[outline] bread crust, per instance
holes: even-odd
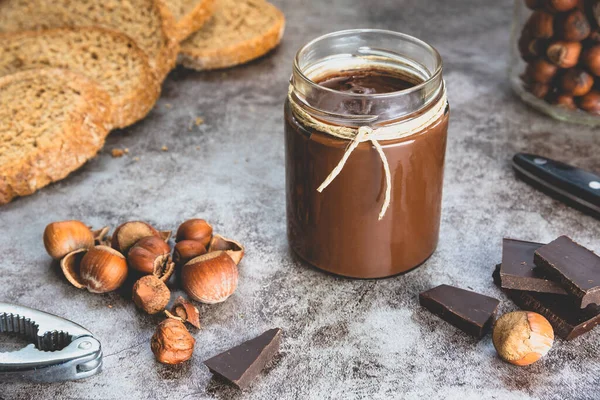
[[[285,27],[285,17],[282,12],[270,3],[264,3],[268,6],[273,8],[276,16],[276,21],[264,34],[250,38],[250,39],[221,48],[204,50],[195,48],[191,42],[183,42],[180,51],[177,62],[187,68],[199,70],[211,70],[231,67],[245,63],[262,56],[267,53],[278,45],[282,39]]]
[[[7,86],[16,81],[38,79],[60,83],[65,88],[70,88],[79,93],[75,103],[69,108],[67,116],[59,131],[61,133],[50,138],[42,137],[36,138],[36,145],[20,157],[7,161],[4,165],[0,165],[0,204],[9,203],[14,197],[32,194],[38,189],[63,178],[95,156],[102,147],[110,128],[111,114],[111,105],[109,95],[94,82],[83,76],[64,69],[35,69],[20,72],[0,78],[0,93],[7,90]],[[20,121],[11,121],[14,128]],[[32,114],[40,110],[32,110]],[[5,103],[1,107],[8,107]]]
[[[3,51],[3,45],[8,45],[12,41],[18,41],[28,39],[37,39],[41,42],[53,40],[59,41],[73,35],[80,34],[96,34],[103,36],[112,37],[113,42],[122,42],[132,57],[140,59],[139,70],[130,71],[139,81],[132,91],[122,92],[117,96],[112,95],[112,122],[114,128],[124,128],[144,118],[151,110],[160,96],[161,84],[149,64],[147,55],[137,45],[134,40],[119,32],[99,27],[81,27],[79,28],[59,28],[40,31],[0,34],[0,56]],[[54,68],[65,68],[86,76],[90,79],[97,82],[106,89],[108,85],[102,81],[102,77],[96,76],[84,67],[80,65],[74,60],[68,60],[68,54],[62,53],[48,65],[48,59],[34,59],[39,54],[34,54],[28,59],[26,54],[27,48],[20,47],[16,55],[22,64],[18,67],[11,66],[9,56],[0,57],[0,75],[7,72],[12,73],[28,69],[49,67]],[[97,60],[101,69],[102,58]]]
[[[177,39],[181,42],[192,34],[200,29],[211,17],[215,9],[215,0],[197,0],[195,7],[188,13],[178,20],[175,16],[174,18],[176,22],[177,35]],[[177,5],[171,4],[176,0],[164,0],[169,7],[169,10]]]
[[[156,63],[156,75],[158,80],[162,83],[171,70],[175,68],[178,55],[180,49],[178,29],[175,19],[164,0],[154,0],[154,5],[157,9],[162,21],[162,30],[164,34],[163,42],[163,46],[159,54],[159,58]]]

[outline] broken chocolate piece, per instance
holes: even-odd
[[[507,289],[503,289],[507,296],[518,306],[524,310],[537,312],[545,317],[552,325],[556,335],[566,340],[571,340],[583,334],[592,330],[596,325],[600,324],[600,307],[592,306],[582,310],[564,295],[537,293]],[[500,266],[497,266],[493,275],[496,283],[500,288],[500,285],[496,278],[499,274]]]
[[[252,381],[263,369],[270,360],[278,353],[281,337],[282,330],[278,328],[270,330],[255,338],[245,342],[204,362],[211,372],[236,386],[241,389],[247,388]]]
[[[419,295],[420,304],[434,314],[467,333],[479,338],[483,337],[489,330],[494,320],[495,313],[499,303],[497,299],[466,290],[447,285],[441,285]]]
[[[543,246],[543,244],[511,239],[503,239],[502,262],[500,270],[501,288],[513,289],[545,293],[564,294],[568,294],[560,284],[549,279],[538,271],[535,267],[534,260],[534,254],[537,249]]]
[[[600,258],[593,252],[576,243],[566,236],[562,236],[547,245],[541,247],[535,252],[534,261],[536,265],[551,276],[556,278],[565,289],[569,293],[576,297],[580,308],[584,308],[590,304],[600,305]]]

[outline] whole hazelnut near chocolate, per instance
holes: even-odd
[[[140,308],[149,314],[155,314],[164,310],[170,299],[170,292],[165,283],[153,275],[146,275],[134,283],[133,290],[133,300],[136,306]]]
[[[600,44],[591,47],[585,50],[582,55],[582,62],[589,71],[596,76],[600,76]]]
[[[173,318],[167,318],[159,324],[151,340],[151,348],[157,360],[164,364],[178,364],[186,361],[190,359],[193,353],[195,341],[182,322]]]
[[[59,259],[76,250],[83,249],[88,249],[94,246],[94,236],[90,228],[80,221],[72,220],[66,221],[54,222],[46,226],[43,236],[44,245],[48,254],[55,259]]]
[[[562,68],[571,68],[577,64],[581,53],[582,47],[581,43],[579,42],[558,41],[550,44],[547,50],[547,55],[549,60],[556,65]]]
[[[591,90],[591,91],[577,100],[578,106],[583,110],[592,114],[600,115],[600,91],[596,90]]]
[[[579,1],[577,0],[545,0],[547,1],[547,5],[549,10],[555,12],[563,12],[571,10],[576,7],[578,6]]]
[[[203,246],[207,247],[209,243],[212,236],[213,231],[212,226],[202,219],[191,219],[186,221],[180,225],[177,231],[176,238],[177,242],[184,240],[195,240],[201,242]]]
[[[548,39],[554,36],[554,16],[551,14],[541,10],[535,10],[532,14],[526,24],[528,30],[534,38]]]
[[[558,70],[557,66],[549,62],[544,59],[539,59],[532,62],[527,66],[525,74],[527,78],[534,82],[537,82],[547,84],[551,82],[555,76]]]
[[[153,226],[141,221],[131,221],[123,224],[116,228],[112,238],[112,247],[126,256],[131,247],[136,244],[139,240],[145,237],[152,236],[161,237],[160,233]]]
[[[591,32],[591,26],[586,16],[582,11],[575,9],[559,19],[557,22],[558,28],[557,26],[558,33],[562,39],[569,41],[581,41],[587,38]]]
[[[194,240],[183,240],[176,243],[173,254],[173,260],[177,266],[183,266],[190,260],[206,253],[207,251],[206,247],[200,241]]]
[[[163,281],[167,281],[171,275],[174,269],[172,262],[170,254],[170,247],[162,238],[155,236],[151,236],[140,239],[129,251],[127,257],[128,265],[133,269],[145,274],[152,274]]]
[[[593,77],[588,73],[582,69],[578,68],[572,68],[565,73],[560,79],[560,87],[564,93],[570,95],[578,97],[587,94],[591,90],[594,83]]]
[[[127,277],[127,263],[125,257],[119,252],[108,246],[97,246],[88,250],[81,260],[79,275],[79,280],[90,292],[97,293],[103,293],[112,291],[120,287]]]
[[[183,267],[181,276],[182,286],[186,293],[193,299],[208,304],[213,304],[223,302],[234,293],[237,287],[238,279],[238,272],[236,264],[226,252],[222,251],[215,251],[195,258],[191,260]]]
[[[503,360],[515,365],[524,366],[532,364],[547,354],[553,344],[554,338],[554,334],[553,329],[548,320],[541,315],[533,312],[520,311],[505,314],[496,321],[493,331],[493,343],[495,348],[499,355]]]
[[[219,251],[225,251],[232,259],[237,266],[242,259],[244,255],[245,251],[244,247],[239,243],[231,239],[228,239],[220,235],[216,234],[212,237],[210,242],[208,252]]]

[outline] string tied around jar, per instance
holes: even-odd
[[[425,112],[414,118],[409,120],[376,128],[368,126],[362,126],[355,128],[329,124],[314,117],[300,107],[292,97],[293,88],[290,84],[288,93],[289,103],[296,118],[303,125],[332,136],[350,141],[341,159],[336,166],[316,190],[320,193],[330,185],[341,172],[350,156],[360,143],[370,142],[378,153],[384,169],[385,183],[385,192],[384,201],[377,219],[383,220],[391,201],[392,178],[389,163],[382,147],[378,142],[403,138],[419,132],[438,121],[444,114],[447,107],[446,87],[443,83],[441,96],[434,106]]]

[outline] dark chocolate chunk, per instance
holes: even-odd
[[[566,340],[571,340],[593,329],[596,325],[600,324],[600,307],[592,306],[582,310],[565,296],[561,295],[538,293],[506,289],[502,289],[512,301],[524,310],[537,312],[545,317],[552,325],[556,335]],[[495,278],[499,277],[500,266],[497,265],[493,275],[496,285],[500,287],[500,282]]]
[[[541,247],[535,252],[534,261],[537,266],[545,272],[556,279],[566,290],[570,294],[576,297],[578,303],[580,308],[584,308],[590,304],[600,305],[600,258],[593,252],[576,243],[566,236],[562,236],[547,245]]]
[[[564,288],[558,283],[551,280],[546,276],[535,268],[534,259],[534,254],[537,249],[543,246],[543,244],[511,239],[503,239],[502,262],[500,270],[501,288],[513,289],[545,293],[563,294],[567,294]]]
[[[467,333],[479,338],[483,337],[489,330],[494,320],[495,313],[499,303],[497,299],[466,290],[447,285],[441,285],[419,295],[420,304],[434,314]]]
[[[241,389],[247,388],[252,381],[263,369],[270,360],[278,353],[281,337],[282,330],[278,328],[270,330],[255,338],[245,342],[204,362],[211,372],[236,386]]]

